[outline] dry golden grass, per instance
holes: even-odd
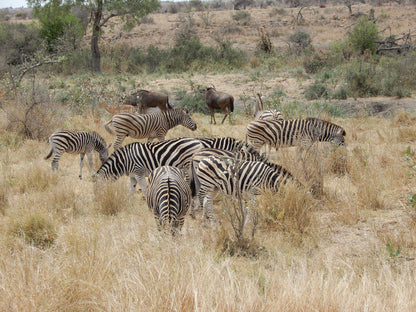
[[[0,311],[312,311],[413,311],[416,306],[414,299],[416,274],[415,266],[416,238],[415,209],[407,205],[407,195],[416,193],[412,168],[406,162],[402,152],[415,141],[401,140],[399,128],[406,127],[409,132],[416,131],[416,125],[405,122],[399,117],[391,119],[370,118],[335,120],[348,130],[346,150],[334,149],[327,144],[320,144],[298,162],[296,147],[272,152],[271,158],[287,167],[306,187],[299,189],[292,182],[281,188],[278,194],[266,193],[258,198],[259,224],[255,237],[256,252],[250,253],[250,257],[230,255],[223,246],[233,238],[227,218],[221,218],[222,225],[216,233],[199,219],[186,218],[182,234],[174,238],[159,231],[140,191],[135,192],[133,204],[129,199],[129,181],[127,177],[97,187],[88,174],[82,181],[78,179],[79,156],[66,154],[61,158],[59,172],[52,173],[49,161],[43,159],[49,148],[46,142],[22,141],[18,144],[5,143],[12,134],[2,133],[0,161],[1,168],[0,261]],[[180,136],[209,136],[228,135],[243,139],[248,119],[237,115],[235,124],[209,125],[209,116],[193,114],[199,128],[195,133],[179,126],[168,133],[168,138]],[[102,125],[93,122],[83,126],[99,132],[109,142],[115,139],[103,131]],[[308,190],[315,180],[321,181],[321,194],[314,196]],[[313,162],[319,170],[305,175],[304,168],[311,168]],[[35,242],[27,239],[28,233],[40,240]],[[81,118],[76,116],[73,127],[79,126]],[[219,200],[216,204],[217,212],[223,209]],[[100,165],[95,154],[95,170]]]

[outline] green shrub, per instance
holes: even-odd
[[[301,30],[297,30],[289,36],[289,41],[291,44],[293,49],[297,55],[299,55],[307,48],[311,45],[311,40],[310,35],[306,32]]]
[[[367,18],[369,17],[361,17],[357,22],[349,35],[349,40],[351,43],[354,50],[363,53],[366,49],[370,50],[373,55],[376,51],[377,46],[376,42],[379,38],[377,25],[372,21]]]
[[[236,21],[239,25],[246,26],[250,25],[251,15],[249,12],[245,11],[238,11],[237,13],[232,15],[232,19]]]
[[[362,97],[378,95],[379,91],[374,84],[374,80],[376,76],[375,64],[365,62],[361,60],[354,60],[348,64],[346,75],[346,81],[349,89],[352,94]]]
[[[313,54],[309,56],[305,56],[303,62],[303,66],[305,70],[306,73],[310,74],[314,74],[318,72],[325,67],[326,63],[326,61],[322,55],[315,53],[313,53]]]
[[[188,108],[192,112],[198,112],[206,114],[210,113],[209,109],[205,102],[204,94],[199,91],[204,88],[203,86],[191,84],[191,91],[189,93],[182,89],[175,92],[175,97],[177,100],[176,106],[180,107],[184,107]]]
[[[309,100],[311,100],[323,98],[328,98],[329,94],[326,85],[320,82],[316,81],[314,83],[305,89],[304,94],[305,98]]]
[[[335,99],[343,100],[347,99],[348,95],[348,92],[345,86],[339,86],[334,92],[332,97]]]

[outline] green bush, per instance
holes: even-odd
[[[310,35],[306,32],[301,30],[297,30],[289,36],[289,42],[291,43],[292,47],[297,55],[300,55],[304,50],[310,46],[312,41],[311,40]]]
[[[354,50],[363,53],[366,49],[370,50],[373,55],[376,51],[377,46],[376,42],[379,38],[377,25],[372,21],[367,18],[369,17],[361,17],[357,22],[349,35],[349,40],[351,43]]]
[[[232,15],[232,19],[238,23],[239,25],[246,26],[250,25],[251,15],[249,12],[245,11],[238,11],[237,13]]]
[[[373,63],[369,63],[358,59],[349,63],[348,66],[345,78],[349,90],[353,95],[362,97],[378,95],[379,91],[374,82],[376,75],[376,65]]]
[[[307,88],[305,89],[304,94],[305,98],[309,100],[313,100],[323,98],[328,98],[329,94],[326,85],[320,82],[316,81],[314,83]]]
[[[210,113],[209,109],[205,102],[205,98],[204,94],[199,91],[204,88],[203,86],[191,84],[191,91],[189,93],[182,89],[175,92],[175,97],[177,100],[176,106],[180,107],[184,107],[188,108],[192,112],[198,112],[206,114]]]

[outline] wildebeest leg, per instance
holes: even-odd
[[[211,110],[211,125],[213,120],[214,120],[214,124],[216,124],[215,115],[214,109],[213,108],[209,109]]]
[[[222,111],[223,111],[225,115],[222,121],[222,125],[223,124],[225,120],[229,113],[228,113],[227,109],[222,109]]]

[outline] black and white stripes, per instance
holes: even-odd
[[[49,153],[44,159],[49,159],[54,154],[51,166],[52,166],[52,170],[58,170],[60,158],[64,152],[80,154],[80,167],[79,178],[82,178],[83,161],[86,153],[88,158],[91,174],[94,175],[94,170],[93,166],[92,153],[94,150],[98,152],[102,163],[104,163],[108,156],[108,151],[106,143],[102,137],[97,132],[73,131],[64,130],[54,132],[49,138],[49,142],[51,149]]]
[[[316,118],[307,118],[305,119],[283,120],[280,121],[258,120],[250,122],[247,127],[246,140],[252,144],[255,149],[259,150],[263,145],[268,144],[278,149],[279,147],[288,146],[294,146],[299,144],[304,145],[319,141],[320,142],[325,141],[334,143],[340,145],[345,145],[344,137],[346,133],[342,127],[324,120]]]
[[[111,120],[104,125],[105,129],[110,133],[116,135],[116,139],[114,145],[114,150],[117,150],[121,145],[126,136],[133,138],[138,139],[148,138],[149,142],[156,138],[160,141],[163,141],[168,131],[177,125],[181,125],[192,130],[192,131],[196,130],[197,126],[190,116],[187,108],[179,108],[168,110],[163,112],[143,115],[123,113],[113,116]]]
[[[146,200],[149,208],[154,214],[159,229],[168,227],[172,232],[173,235],[180,231],[184,223],[184,219],[191,203],[191,191],[189,185],[186,181],[184,173],[178,168],[170,166],[162,166],[155,169],[149,176],[148,189]]]

